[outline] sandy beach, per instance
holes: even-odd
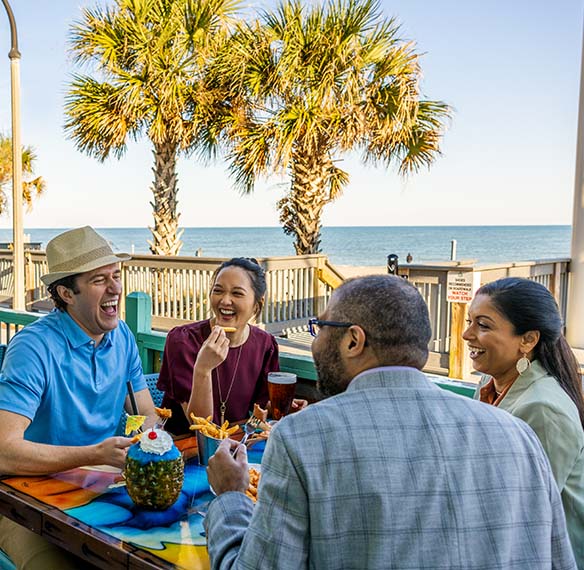
[[[336,265],[335,263],[335,267],[345,278],[349,278],[377,274],[387,274],[387,267],[382,265],[383,266],[364,266],[342,265]]]

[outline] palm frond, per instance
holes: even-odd
[[[135,99],[124,97],[126,90],[104,82],[99,82],[89,77],[76,75],[73,79],[70,90],[66,98],[65,110],[68,117],[65,127],[65,131],[74,141],[79,149],[104,161],[112,151],[117,157],[121,157],[126,149],[126,141],[129,133],[136,130],[141,126],[141,122],[151,118],[141,113],[143,101],[139,98]]]
[[[23,201],[27,207],[28,212],[32,209],[33,198],[40,196],[46,189],[46,181],[40,176],[34,178],[34,168],[37,157],[35,151],[30,147],[22,147],[22,157],[21,155],[23,176],[22,184],[23,188]],[[6,212],[7,199],[6,188],[12,188],[12,141],[10,137],[0,133],[0,214]]]
[[[294,173],[290,192],[295,194],[280,201],[282,220],[289,232],[300,232],[306,214],[293,210],[306,202],[297,195],[304,188],[321,203],[337,198],[348,183],[348,173],[334,165],[333,159],[347,150],[362,149],[364,162],[395,163],[405,175],[433,162],[440,152],[440,141],[451,112],[448,106],[440,102],[423,100],[420,94],[420,74],[419,56],[413,42],[402,40],[397,22],[383,17],[378,0],[329,0],[321,4],[306,5],[297,0],[282,0],[275,9],[262,12],[257,20],[238,25],[210,68],[217,84],[224,87],[233,106],[223,120],[223,137],[230,150],[228,156],[237,187],[249,191],[257,177],[272,172],[290,171]],[[317,243],[319,239],[305,240],[305,235],[295,246],[301,251],[305,243]],[[312,219],[310,228],[319,228],[319,223]],[[302,183],[294,178],[301,173]]]
[[[111,6],[84,10],[81,20],[71,28],[70,43],[75,60],[80,64],[91,65],[95,75],[73,75],[66,99],[66,131],[82,151],[104,160],[111,154],[119,158],[125,151],[127,139],[144,134],[156,144],[172,143],[188,154],[198,143],[199,126],[207,119],[201,111],[214,108],[198,98],[209,98],[200,86],[206,82],[206,67],[225,40],[239,8],[239,0],[115,0]]]
[[[30,181],[23,181],[22,185],[23,187],[23,199],[26,205],[28,213],[32,210],[33,202],[34,197],[40,197],[46,189],[46,183],[42,177],[38,177]]]
[[[349,174],[331,162],[330,166],[327,170],[328,186],[328,198],[331,202],[339,198],[349,182]]]

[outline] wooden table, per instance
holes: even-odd
[[[68,515],[56,507],[48,505],[0,481],[0,513],[27,528],[44,537],[53,543],[73,553],[83,559],[100,568],[125,569],[135,569],[176,568],[176,566],[132,545],[112,537]]]
[[[120,474],[83,468],[41,477],[11,477],[0,480],[0,513],[96,566],[105,569],[178,569],[201,570],[209,568],[209,563],[202,523],[204,517],[196,510],[213,498],[209,490],[205,469],[199,466],[196,456],[196,438],[189,438],[176,442],[186,459],[185,480],[181,496],[175,505],[166,511],[155,512],[137,508],[129,499],[125,487],[117,485],[121,478]],[[250,462],[260,462],[262,451],[261,447],[250,452]]]

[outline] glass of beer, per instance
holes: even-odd
[[[271,410],[273,419],[278,420],[289,413],[290,407],[295,394],[295,388],[297,379],[296,374],[284,372],[268,372],[268,391],[271,404]]]

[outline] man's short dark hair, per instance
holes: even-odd
[[[428,357],[428,344],[431,338],[431,328],[427,305],[417,289],[403,278],[390,275],[375,275],[347,280],[335,292],[335,301],[330,319],[353,323],[362,327],[367,335],[367,342],[383,366],[408,366],[420,369],[425,365]]]
[[[47,288],[49,294],[56,308],[63,312],[67,312],[67,303],[62,299],[57,290],[58,286],[60,285],[72,290],[75,294],[80,293],[76,283],[77,277],[81,274],[74,274],[76,275],[71,275],[58,280],[50,284]]]

